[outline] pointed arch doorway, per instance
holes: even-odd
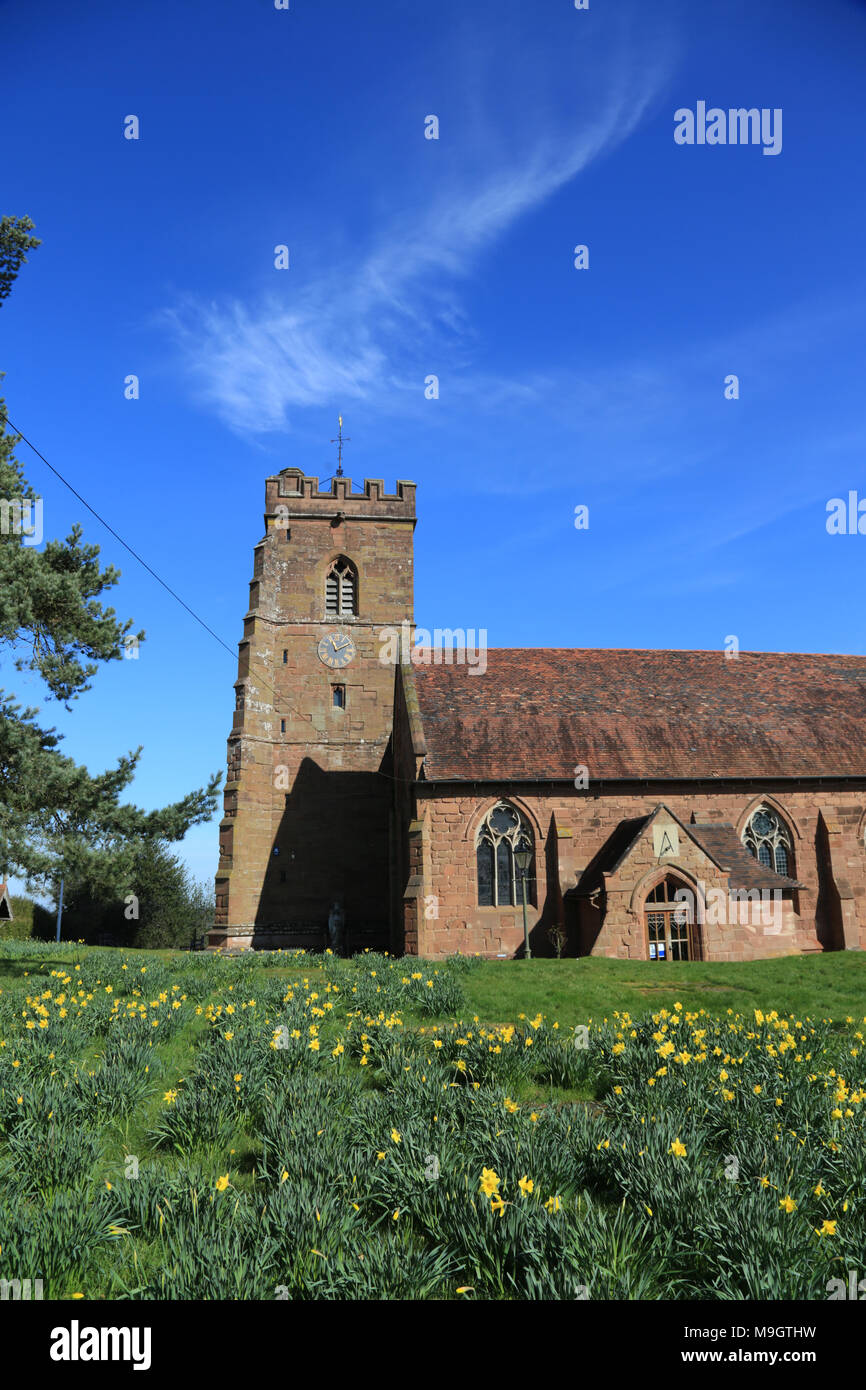
[[[651,961],[684,961],[701,959],[700,929],[695,919],[695,895],[693,887],[686,881],[669,873],[651,889],[644,900],[643,915],[647,957]],[[687,889],[690,895],[688,901],[676,900],[676,891]]]

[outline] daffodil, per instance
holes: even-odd
[[[480,1186],[480,1191],[489,1197],[498,1192],[500,1183],[500,1179],[494,1170],[485,1167],[482,1171],[482,1176]]]

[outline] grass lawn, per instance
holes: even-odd
[[[681,1003],[685,1010],[703,1009],[716,1016],[758,1008],[819,1018],[861,1017],[866,1009],[866,952],[849,951],[739,963],[652,963],[590,958],[576,960],[482,961],[464,980],[465,1006],[460,1012],[465,1019],[477,1015],[482,1023],[504,1023],[541,1012],[567,1026],[610,1017],[614,1011],[629,1010],[634,1017]],[[313,954],[294,964],[288,954],[283,965],[270,956],[258,967],[251,961],[244,971],[245,980],[321,978],[320,958]],[[6,959],[0,954],[0,988],[24,979],[25,973],[67,966],[71,947],[64,946],[60,952]],[[98,954],[125,960],[183,961],[188,953],[168,951],[117,951]],[[77,947],[73,959],[82,962],[95,948]],[[402,971],[416,968],[412,957],[400,961]],[[432,969],[438,962],[417,962]]]
[[[628,1010],[636,1017],[680,1002],[685,1010],[702,1008],[715,1015],[762,1008],[826,1018],[861,1017],[866,1010],[866,953],[851,951],[741,963],[675,963],[631,962],[597,958],[487,962],[466,978],[466,998],[472,1013],[487,1022],[515,1021],[520,1013],[542,1012],[569,1025],[609,1017],[616,1010]]]

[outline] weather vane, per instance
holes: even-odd
[[[337,438],[329,441],[338,445],[338,465],[335,477],[343,477],[342,460],[342,449],[344,442],[350,442],[350,436],[344,440],[342,433],[342,416],[338,416],[339,429]]]

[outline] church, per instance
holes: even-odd
[[[306,948],[375,949],[433,958],[459,952],[494,958],[597,955],[650,962],[748,960],[795,953],[866,948],[866,657],[738,652],[424,647],[393,639],[394,633],[413,635],[414,484],[366,480],[359,490],[341,472],[326,485],[292,466],[266,479],[264,537],[256,544],[235,692],[210,948]]]

